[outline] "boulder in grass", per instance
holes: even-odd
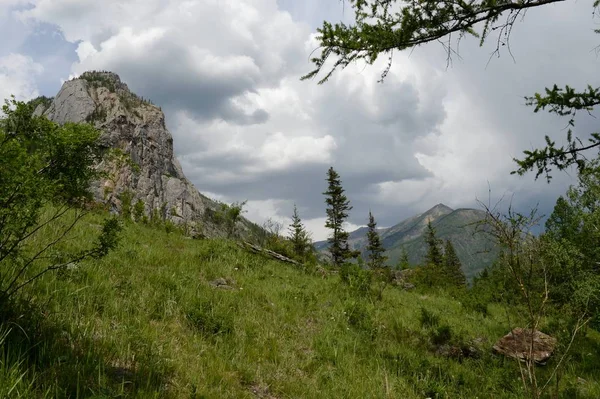
[[[493,348],[495,352],[510,357],[525,361],[532,359],[538,364],[545,365],[547,361],[551,356],[556,347],[557,340],[554,338],[537,330],[533,331],[530,329],[516,328],[497,341]]]

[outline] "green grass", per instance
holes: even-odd
[[[490,353],[493,342],[508,331],[505,308],[490,305],[488,317],[465,308],[461,303],[444,294],[408,292],[388,287],[381,302],[356,295],[334,275],[323,278],[292,266],[251,254],[226,240],[192,240],[181,235],[141,225],[126,224],[120,248],[102,260],[86,262],[64,272],[49,274],[22,292],[21,299],[2,311],[3,321],[0,336],[0,397],[148,398],[523,398],[517,363]],[[599,335],[591,331],[579,341],[560,382],[564,397],[600,397]],[[468,345],[478,337],[482,341],[479,358],[449,358],[435,353],[439,344]],[[103,215],[92,215],[83,221],[68,243],[72,248],[90,241],[99,228]],[[216,278],[225,278],[234,289],[224,290],[209,285]]]

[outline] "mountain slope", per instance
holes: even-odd
[[[0,364],[0,397],[139,398],[414,398],[439,397],[462,398],[523,398],[517,365],[511,361],[499,361],[491,350],[491,344],[508,332],[505,307],[490,303],[486,315],[470,310],[457,300],[436,293],[409,292],[388,286],[380,301],[368,301],[349,290],[336,274],[313,274],[296,267],[252,254],[225,240],[194,240],[145,225],[126,223],[120,247],[103,259],[92,259],[58,274],[49,274],[25,290],[32,303],[16,314],[2,335],[5,353]],[[578,341],[573,358],[584,360],[570,362],[562,378],[579,386],[584,379],[590,397],[598,397],[600,368],[584,355],[598,347],[598,335],[591,328],[584,341]],[[66,244],[73,250],[85,248],[107,213],[91,213],[78,224]],[[441,346],[432,341],[437,328],[423,327],[423,310],[433,314],[452,335],[452,342]],[[438,352],[438,348],[472,346],[481,359],[466,358]],[[512,318],[516,310],[508,309]]]
[[[452,242],[461,261],[465,275],[470,279],[484,268],[492,263],[497,254],[497,250],[492,243],[484,234],[477,232],[475,224],[485,217],[485,212],[473,209],[460,209],[454,210],[441,203],[425,212],[405,220],[389,228],[379,229],[383,245],[389,258],[388,264],[393,265],[397,264],[402,252],[402,248],[406,249],[411,264],[418,264],[422,262],[428,249],[423,237],[427,224],[430,220],[436,230],[438,238],[444,240],[448,239]],[[367,228],[363,227],[350,233],[350,245],[355,249],[362,250],[365,257],[367,242],[366,236]],[[327,241],[315,242],[315,248],[320,251],[324,251],[328,246]]]

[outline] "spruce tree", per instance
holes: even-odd
[[[384,267],[387,257],[383,255],[385,250],[381,242],[380,236],[376,230],[376,223],[374,217],[370,211],[369,214],[369,219],[367,237],[368,241],[367,250],[369,252],[368,265],[370,269],[378,269]]]
[[[444,257],[444,262],[446,278],[448,283],[454,286],[460,287],[464,287],[466,284],[466,279],[461,267],[461,263],[450,240],[446,240],[445,246]]]
[[[399,261],[397,266],[398,270],[405,270],[410,268],[410,264],[408,254],[405,247],[402,247],[402,250]]]
[[[376,277],[378,286],[378,299],[381,300],[385,288],[391,280],[391,269],[385,265],[387,258],[384,254],[385,250],[381,242],[380,236],[376,230],[376,223],[374,217],[370,211],[369,214],[369,219],[367,237],[368,241],[367,250],[369,254],[368,262],[368,266]]]
[[[289,238],[294,248],[294,252],[300,259],[304,259],[306,256],[310,246],[310,239],[308,233],[305,228],[298,213],[296,204],[294,204],[294,211],[292,217],[292,222],[289,228]]]
[[[425,235],[425,240],[428,247],[428,251],[426,257],[426,263],[436,266],[442,266],[444,262],[444,258],[440,247],[440,243],[436,236],[435,230],[430,221],[428,221],[426,234]]]
[[[348,242],[349,233],[343,229],[343,224],[348,215],[348,213],[352,208],[344,192],[339,175],[331,166],[327,173],[328,190],[323,193],[326,197],[326,201],[327,207],[326,211],[327,217],[325,227],[334,230],[328,240],[330,245],[329,250],[332,260],[333,265],[340,268],[347,260],[355,255],[353,251],[350,250]]]

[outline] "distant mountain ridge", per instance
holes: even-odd
[[[416,215],[388,228],[378,229],[390,265],[397,264],[404,246],[409,256],[409,260],[412,265],[421,264],[427,252],[427,246],[423,237],[428,222],[430,221],[436,230],[438,238],[444,240],[449,239],[452,243],[462,264],[463,270],[469,280],[486,267],[492,264],[498,253],[497,249],[489,238],[484,234],[477,230],[475,224],[486,217],[484,211],[466,208],[453,209],[443,204],[438,204],[426,212]],[[349,242],[352,248],[359,250],[366,256],[367,236],[368,227],[362,227],[350,233]],[[315,248],[320,251],[325,251],[328,246],[327,241],[315,242]]]

